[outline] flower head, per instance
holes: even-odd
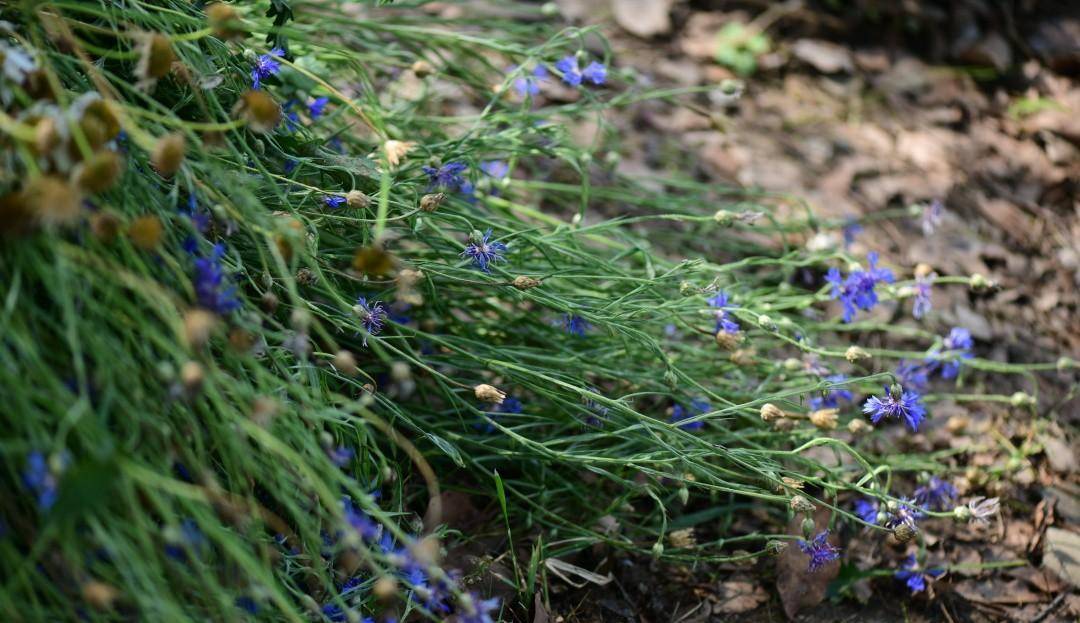
[[[197,299],[200,305],[209,310],[223,315],[232,312],[240,307],[241,303],[236,294],[236,287],[228,283],[221,261],[226,249],[223,244],[219,243],[214,245],[210,256],[195,259],[195,266],[194,286]]]
[[[952,507],[957,497],[957,489],[950,483],[933,475],[927,483],[917,488],[914,493],[915,501],[921,506],[933,510],[942,511]]]
[[[607,69],[605,65],[596,61],[591,61],[582,72],[582,75],[584,79],[596,85],[602,85],[606,81]]]
[[[864,227],[853,217],[849,217],[846,221],[842,231],[845,249],[849,247],[854,243],[856,236],[864,230]]]
[[[916,277],[915,293],[912,311],[914,319],[922,319],[932,308],[932,303],[931,294],[934,277],[932,274]]]
[[[324,114],[325,109],[329,102],[329,97],[318,97],[308,104],[308,112],[312,120],[317,120]]]
[[[327,450],[327,454],[331,460],[337,467],[342,468],[346,467],[352,460],[355,455],[355,451],[351,448],[344,446],[338,446]]]
[[[562,327],[569,333],[583,338],[591,327],[591,325],[586,319],[579,315],[575,314],[564,314],[562,321]]]
[[[958,376],[963,360],[973,358],[972,350],[974,345],[969,329],[957,327],[951,330],[948,336],[944,338],[943,343],[946,353],[941,353],[935,348],[931,355],[933,359],[941,364],[941,374],[943,379],[952,379]]]
[[[877,267],[878,254],[874,252],[867,254],[868,266],[867,270],[856,270],[850,273],[846,278],[842,277],[840,271],[834,267],[829,270],[825,278],[831,285],[831,296],[841,302],[843,307],[843,322],[851,322],[859,309],[866,311],[873,309],[878,304],[878,297],[876,291],[876,286],[881,283],[892,283],[895,278],[889,269]]]
[[[328,207],[334,209],[340,208],[347,201],[346,197],[338,195],[328,195],[330,194],[324,196],[324,204]]]
[[[918,531],[917,522],[925,517],[925,515],[916,504],[915,501],[909,498],[903,498],[898,502],[890,502],[886,507],[888,514],[888,518],[885,522],[885,526],[889,528],[896,528],[902,525],[909,527],[913,531]]]
[[[462,175],[468,168],[466,164],[455,162],[450,162],[438,168],[427,166],[422,167],[423,172],[429,176],[429,191],[438,188],[444,189],[452,191],[461,190],[463,185],[468,184]]]
[[[494,598],[483,600],[478,600],[473,592],[460,598],[460,606],[457,613],[457,620],[460,623],[494,623],[491,613],[498,610],[500,606],[500,599]]]
[[[360,296],[353,308],[353,312],[358,316],[360,323],[366,334],[362,343],[366,346],[368,336],[376,336],[382,329],[387,316],[385,308],[381,302],[375,301],[369,303],[365,297]]]
[[[928,584],[944,574],[944,569],[919,569],[915,555],[911,554],[907,558],[901,568],[894,573],[894,577],[899,580],[904,581],[913,595],[927,589]]]
[[[509,166],[505,160],[494,160],[482,162],[479,167],[484,173],[491,177],[498,179],[505,178],[509,172]]]
[[[808,571],[814,572],[831,562],[838,559],[840,555],[840,549],[828,543],[829,530],[823,530],[810,541],[799,539],[797,544],[801,550],[810,557],[808,565]]]
[[[517,77],[514,81],[513,87],[518,94],[522,97],[539,95],[540,90],[539,82],[547,78],[549,75],[547,68],[541,65],[537,65],[530,74]],[[517,71],[518,67],[511,67],[510,72]]]
[[[931,236],[942,221],[944,212],[944,205],[939,199],[935,199],[923,207],[921,215],[921,228],[925,236]]]
[[[672,414],[669,421],[676,424],[686,419],[709,412],[712,409],[710,403],[700,397],[691,401],[689,410],[678,404],[674,405],[672,409]],[[700,430],[704,428],[704,421],[700,420],[679,424],[679,427],[685,430]]]
[[[22,476],[24,486],[36,496],[39,509],[43,511],[49,510],[55,503],[59,494],[59,480],[50,468],[44,454],[38,451],[33,451],[27,456],[26,463]]]
[[[854,509],[855,514],[866,523],[877,525],[877,518],[879,511],[879,505],[876,500],[869,498],[864,498],[856,501]]]
[[[920,395],[914,391],[904,390],[899,385],[895,385],[891,388],[885,387],[886,396],[882,397],[873,396],[866,401],[863,407],[863,412],[870,415],[871,422],[877,425],[883,418],[902,419],[913,432],[917,432],[919,426],[926,414],[925,408],[922,404]]]
[[[501,242],[490,240],[493,231],[489,229],[482,235],[475,231],[470,237],[470,241],[462,252],[461,257],[471,259],[475,267],[486,273],[490,273],[490,264],[506,260],[504,256],[507,250],[507,245]]]
[[[562,80],[568,85],[574,87],[580,86],[583,78],[576,56],[570,55],[561,59],[555,63],[555,69],[562,74]]]
[[[258,56],[252,69],[251,74],[254,89],[261,89],[261,81],[277,74],[280,70],[280,64],[275,57],[283,57],[284,51],[280,48],[273,48],[269,53]]]
[[[850,402],[854,397],[851,391],[843,387],[831,388],[822,391],[822,396],[812,398],[809,403],[811,409],[816,410],[826,408],[838,408],[840,401]],[[834,384],[841,384],[847,382],[847,376],[842,374],[825,376],[825,380]]]
[[[731,334],[736,333],[740,330],[740,325],[726,309],[738,307],[730,302],[728,294],[724,291],[720,290],[713,296],[707,299],[706,302],[709,306],[717,309],[715,314],[716,318],[716,325],[714,333],[718,333],[722,332]]]
[[[913,390],[917,392],[924,392],[929,384],[929,375],[933,369],[933,363],[929,364],[922,362],[912,362],[902,359],[894,374],[902,386]]]

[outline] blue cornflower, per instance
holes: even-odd
[[[674,405],[671,416],[669,421],[676,424],[688,418],[706,413],[712,410],[709,402],[701,398],[691,400],[689,411],[680,404]],[[678,425],[685,430],[700,430],[704,428],[704,421],[699,420]]]
[[[329,97],[318,97],[308,104],[308,112],[312,120],[317,120],[324,114],[325,109],[329,102]]]
[[[926,484],[915,489],[914,496],[915,501],[921,506],[931,510],[944,511],[952,508],[958,495],[956,488],[947,481],[933,475]]]
[[[462,606],[457,613],[457,621],[460,623],[495,623],[490,613],[498,610],[500,606],[500,598],[493,598],[479,601],[474,593],[470,593],[467,601],[463,600]]]
[[[951,330],[949,335],[944,338],[943,342],[946,353],[942,354],[936,351],[932,353],[933,358],[941,364],[941,376],[945,379],[952,379],[958,376],[963,360],[972,358],[974,356],[971,351],[974,345],[970,332],[967,328],[956,327]]]
[[[205,544],[206,539],[198,525],[192,518],[186,518],[181,521],[179,528],[170,528],[166,530],[164,552],[169,557],[182,562],[187,560],[187,549],[198,550]]]
[[[193,194],[189,196],[187,210],[181,211],[191,222],[196,231],[204,234],[209,228],[211,221],[209,214],[199,212],[196,198]]]
[[[891,388],[885,387],[885,398],[873,396],[866,401],[863,407],[863,412],[870,415],[871,420],[876,426],[883,418],[902,419],[913,432],[917,432],[919,426],[926,415],[925,408],[922,404],[920,395],[913,390],[904,390],[900,385],[895,385]]]
[[[355,505],[351,498],[347,496],[343,496],[341,502],[344,515],[347,523],[349,523],[365,541],[372,542],[378,539],[382,531],[382,526],[376,522],[366,513]]]
[[[726,309],[731,308],[738,307],[729,301],[729,296],[725,291],[721,290],[711,297],[706,299],[706,303],[711,307],[717,308],[716,315],[716,325],[714,333],[737,333],[740,329],[740,325]]]
[[[484,173],[491,177],[498,179],[505,178],[509,172],[509,166],[507,162],[502,160],[495,160],[482,162],[479,167]]]
[[[864,227],[853,217],[849,217],[846,221],[842,231],[845,249],[849,247],[854,243],[856,236],[864,230]]]
[[[258,614],[259,607],[255,599],[250,596],[243,595],[235,598],[235,605],[242,610],[250,614],[254,615]]]
[[[871,524],[877,525],[877,518],[879,511],[879,505],[876,500],[869,498],[864,498],[856,501],[854,511],[857,516],[865,522]]]
[[[530,74],[517,77],[514,81],[513,86],[516,92],[522,97],[539,95],[540,90],[539,81],[546,79],[549,75],[548,69],[541,65],[537,65]],[[511,67],[510,72],[517,71],[518,67]]]
[[[429,177],[429,190],[440,188],[452,191],[462,190],[462,185],[469,185],[462,175],[467,169],[467,165],[463,163],[452,162],[444,165],[438,168],[427,166],[422,167],[423,172]]]
[[[591,61],[582,72],[584,79],[596,85],[601,85],[605,83],[607,74],[607,69],[605,65],[596,61]]]
[[[282,122],[284,123],[286,132],[292,133],[299,129],[301,125],[299,114],[295,109],[299,102],[295,99],[288,99],[282,105]]]
[[[903,498],[898,502],[890,502],[887,508],[889,516],[885,523],[885,527],[890,528],[895,528],[901,525],[906,525],[916,532],[918,529],[917,522],[926,516],[918,507],[913,499],[907,498]]]
[[[504,255],[508,249],[506,244],[496,241],[489,241],[493,230],[489,228],[482,236],[477,232],[473,232],[460,257],[471,259],[474,265],[485,273],[489,273],[491,264],[496,262],[505,261]]]
[[[851,391],[843,387],[826,389],[822,391],[822,396],[811,398],[809,402],[811,409],[816,410],[826,408],[837,408],[840,401],[850,402],[854,397]],[[840,384],[845,383],[848,379],[847,375],[841,374],[832,375],[826,376],[824,380],[834,384]]]
[[[24,486],[36,495],[38,508],[43,511],[48,511],[56,502],[59,492],[59,484],[57,476],[50,469],[46,457],[40,451],[33,451],[28,454],[25,468],[22,475]]]
[[[327,454],[331,460],[337,467],[342,468],[346,467],[352,460],[355,455],[355,451],[351,448],[344,446],[338,446],[327,450]]]
[[[337,623],[347,621],[348,617],[346,612],[339,606],[333,603],[328,603],[323,605],[321,610],[324,617],[330,621]]]
[[[555,67],[562,75],[562,80],[568,85],[574,87],[580,86],[583,79],[576,56],[572,55],[563,58],[555,63]]]
[[[564,314],[562,321],[562,327],[569,333],[583,338],[591,327],[591,325],[586,319],[579,315],[575,314]]]
[[[932,569],[920,570],[917,563],[916,556],[912,554],[907,557],[901,569],[896,571],[893,576],[897,579],[904,581],[914,595],[926,589],[928,584],[944,574],[944,569]]]
[[[933,274],[916,277],[916,282],[914,287],[915,293],[913,304],[912,312],[914,319],[920,319],[926,315],[932,308],[932,302],[931,295],[934,278]]]
[[[831,297],[840,300],[843,306],[843,322],[851,322],[854,318],[858,309],[869,311],[878,304],[878,298],[875,288],[880,283],[892,283],[895,278],[889,269],[876,267],[878,256],[876,252],[871,252],[867,255],[868,263],[868,270],[856,270],[850,273],[846,278],[842,278],[839,270],[834,267],[829,270],[825,278],[831,285]]]
[[[283,57],[284,51],[280,48],[275,47],[267,54],[263,54],[257,57],[255,64],[251,72],[252,80],[254,89],[261,89],[261,81],[277,74],[280,70],[280,63],[273,57]]]
[[[918,361],[913,361],[901,360],[894,374],[902,386],[920,393],[924,392],[929,384],[929,374],[932,372],[934,364]]]
[[[282,167],[283,172],[287,174],[291,174],[296,168],[299,164],[297,160],[289,158],[284,161]]]
[[[585,408],[593,414],[586,418],[586,424],[593,426],[600,426],[602,423],[602,418],[606,418],[610,410],[608,406],[602,404],[587,396],[583,396],[582,401]],[[588,387],[589,391],[600,395],[600,391],[594,387]]]
[[[370,304],[365,297],[359,296],[352,310],[358,316],[361,326],[365,332],[363,341],[363,345],[366,346],[368,336],[377,336],[382,329],[387,316],[387,313],[382,303],[374,300]]]
[[[829,531],[826,529],[821,532],[809,542],[802,539],[798,539],[798,545],[801,550],[810,557],[808,565],[808,571],[815,572],[825,565],[839,558],[840,554],[840,549],[827,542]]]
[[[495,411],[490,413],[489,416],[494,418],[501,414],[518,414],[523,412],[523,404],[518,398],[511,396],[507,396],[502,403],[495,407]],[[492,433],[497,429],[485,419],[475,424],[475,427],[486,433]]]
[[[924,206],[921,215],[921,227],[925,236],[931,236],[942,221],[944,212],[944,205],[939,199],[935,199],[928,204]]]
[[[334,209],[338,208],[345,203],[347,199],[343,196],[333,195],[324,195],[324,204],[328,207]]]
[[[214,245],[210,256],[195,259],[195,266],[194,287],[197,299],[200,305],[219,314],[227,314],[239,308],[241,303],[236,294],[236,287],[228,283],[221,261],[225,253],[225,248],[223,244],[219,243]]]

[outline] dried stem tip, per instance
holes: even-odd
[[[494,404],[502,404],[507,394],[492,386],[487,384],[480,384],[474,387],[474,391],[476,398],[482,401]]]

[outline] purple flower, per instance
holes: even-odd
[[[925,408],[922,404],[920,395],[914,391],[904,390],[900,385],[895,385],[891,388],[885,387],[885,398],[874,396],[866,401],[863,407],[863,412],[870,415],[871,420],[876,426],[883,418],[902,419],[913,432],[917,432],[919,426],[926,414]]]
[[[840,549],[827,542],[829,531],[826,529],[821,532],[809,542],[802,539],[798,539],[798,545],[801,550],[810,557],[808,565],[808,571],[815,572],[827,564],[839,558],[840,554]]]
[[[583,77],[578,64],[576,56],[572,55],[563,58],[555,63],[555,69],[562,74],[562,80],[568,85],[574,87],[580,86],[582,82]]]
[[[917,488],[914,493],[915,501],[921,506],[932,510],[943,511],[951,508],[955,502],[958,492],[952,484],[933,475],[926,484]]]
[[[259,609],[258,604],[255,599],[247,595],[243,595],[236,598],[234,603],[239,608],[249,614],[256,615]]]
[[[289,99],[282,104],[282,122],[284,123],[286,132],[294,132],[300,128],[300,120],[299,115],[294,108],[299,102],[294,99]]]
[[[576,314],[564,314],[562,321],[562,327],[569,333],[583,338],[591,327],[591,324],[584,318]]]
[[[513,85],[516,92],[522,97],[539,95],[540,90],[539,81],[546,79],[549,75],[548,70],[543,65],[538,65],[533,70],[530,75],[521,76],[515,79]],[[516,71],[518,67],[512,67],[510,71]]]
[[[429,190],[440,188],[452,191],[462,190],[463,185],[468,184],[461,175],[468,169],[467,165],[463,163],[452,162],[444,165],[438,168],[427,166],[422,167],[423,172],[429,176]]]
[[[944,207],[942,203],[939,199],[935,199],[923,207],[921,218],[921,226],[924,236],[931,236],[943,220]]]
[[[280,48],[273,48],[269,53],[258,56],[251,72],[252,80],[254,89],[261,89],[261,81],[277,74],[280,70],[280,63],[273,57],[283,57],[284,51]]]
[[[477,600],[475,593],[470,593],[467,600],[461,600],[460,606],[457,613],[457,621],[460,623],[495,623],[490,613],[498,610],[500,606],[500,601],[497,597],[485,600]]]
[[[970,331],[965,328],[952,328],[949,335],[944,338],[943,343],[947,352],[943,354],[935,349],[931,355],[933,359],[941,364],[941,376],[945,379],[952,379],[958,376],[963,360],[973,358],[972,348],[974,346]]]
[[[339,446],[327,450],[327,454],[331,460],[337,467],[342,468],[346,467],[352,460],[355,455],[354,449],[344,446]]]
[[[225,248],[223,244],[219,243],[214,245],[210,256],[195,259],[195,267],[194,286],[197,299],[199,304],[209,310],[222,315],[227,314],[239,308],[242,304],[236,295],[236,287],[228,283],[220,260],[224,256]]]
[[[916,504],[915,501],[909,498],[903,498],[898,502],[890,502],[887,508],[889,516],[884,525],[889,528],[895,528],[901,525],[906,525],[917,532],[917,521],[922,519],[925,515]]]
[[[596,61],[591,61],[582,72],[584,79],[596,85],[601,85],[605,83],[607,74],[607,69],[605,65]]]
[[[493,231],[489,228],[482,236],[477,232],[473,232],[460,257],[471,259],[475,267],[486,273],[490,273],[490,264],[506,260],[504,256],[508,248],[506,244],[496,241],[489,241]]]
[[[931,290],[935,276],[931,275],[921,276],[916,278],[915,291],[912,313],[915,319],[921,319],[932,309]]]
[[[920,393],[924,392],[929,384],[929,374],[932,372],[934,364],[923,362],[912,362],[905,360],[901,360],[894,374],[902,386]]]
[[[356,507],[351,498],[344,496],[341,501],[344,515],[347,523],[354,529],[355,529],[362,539],[369,542],[373,542],[377,540],[382,532],[382,526],[373,520],[368,514]]]
[[[728,333],[736,333],[740,330],[740,326],[726,310],[738,306],[730,303],[728,294],[723,289],[705,301],[710,307],[717,308],[715,333],[723,332]]]
[[[38,451],[33,451],[28,454],[25,467],[22,475],[23,485],[36,496],[39,509],[47,512],[55,503],[58,497],[59,482],[57,476],[49,469],[48,462],[44,454]]]
[[[684,420],[694,416],[703,414],[711,411],[711,405],[705,400],[701,398],[691,400],[689,411],[680,404],[675,404],[672,410],[672,414],[669,421],[676,424]],[[704,421],[698,420],[679,425],[679,427],[685,430],[700,430],[704,428]]]
[[[329,97],[318,97],[308,104],[308,112],[312,120],[316,120],[324,114],[325,109],[329,102]]]
[[[864,230],[864,227],[853,217],[848,217],[842,231],[845,249],[849,247],[854,243],[856,236]]]
[[[869,498],[864,498],[856,501],[854,511],[857,516],[865,522],[871,524],[877,525],[877,518],[879,511],[879,505],[877,501]]]
[[[916,556],[912,554],[907,557],[901,569],[896,571],[894,575],[896,579],[904,581],[913,595],[925,590],[928,584],[944,574],[944,569],[932,569],[920,570],[917,563]]]
[[[380,332],[387,317],[387,313],[382,303],[377,301],[369,303],[365,297],[359,295],[356,305],[353,306],[353,312],[358,316],[361,326],[365,330],[365,334],[362,345],[366,346],[368,336],[376,336]]]
[[[337,209],[341,207],[346,201],[346,197],[342,196],[334,195],[324,195],[324,204],[328,207],[333,209]]]
[[[491,177],[498,179],[505,178],[509,172],[509,166],[506,161],[500,160],[482,162],[479,167],[484,173]]]
[[[834,267],[828,271],[826,279],[831,285],[831,297],[840,300],[843,306],[843,322],[851,322],[859,309],[866,311],[873,309],[878,304],[878,297],[875,288],[879,283],[891,283],[895,280],[892,272],[888,269],[876,267],[878,256],[876,252],[871,252],[867,255],[868,265],[867,270],[856,270],[849,274],[846,278],[842,278],[839,270]]]
[[[321,610],[324,617],[330,621],[337,623],[347,621],[348,619],[347,613],[339,606],[333,603],[328,603],[323,605]]]
[[[853,398],[851,390],[841,387],[839,388],[830,388],[822,391],[822,396],[810,399],[809,404],[812,410],[816,410],[826,408],[837,408],[840,401],[850,402]],[[840,374],[825,376],[825,380],[833,384],[840,384],[844,383],[848,380],[846,375]]]

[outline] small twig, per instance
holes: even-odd
[[[1069,593],[1069,591],[1061,591],[1058,595],[1052,602],[1038,614],[1029,621],[1029,623],[1038,623],[1051,614],[1061,603]]]

